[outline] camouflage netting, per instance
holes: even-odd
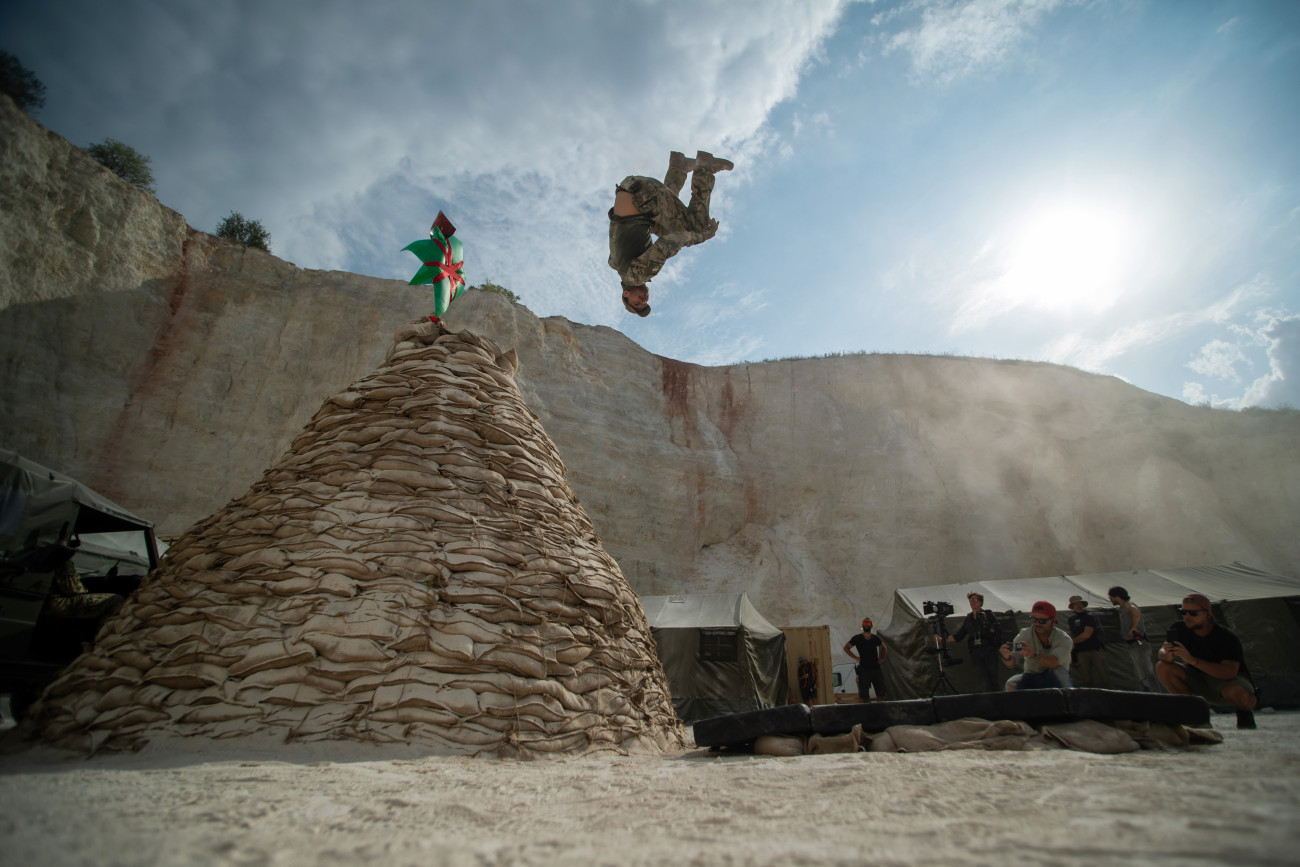
[[[94,646],[60,675],[32,711],[37,733],[51,744],[79,750],[138,749],[153,732],[220,738],[279,731],[289,740],[349,739],[419,744],[446,753],[520,756],[592,750],[656,751],[683,747],[684,739],[641,607],[570,488],[561,458],[512,381],[516,360],[482,337],[423,322],[398,329],[395,345],[377,371],[327,401],[285,454],[248,493],[192,528],[169,550],[162,566],[101,629]]]

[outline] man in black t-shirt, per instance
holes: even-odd
[[[1227,703],[1237,709],[1237,728],[1242,729],[1256,729],[1253,710],[1257,702],[1246,665],[1241,641],[1233,632],[1215,622],[1208,598],[1201,594],[1190,594],[1182,599],[1182,621],[1172,624],[1167,630],[1165,642],[1158,654],[1157,675],[1167,690],[1174,694],[1198,694],[1213,704]]]
[[[874,685],[877,701],[883,700],[883,674],[881,668],[881,663],[887,654],[887,650],[880,638],[871,633],[873,625],[869,617],[862,621],[862,633],[852,636],[842,649],[856,664],[860,700],[864,702],[870,701],[870,687]]]
[[[1108,684],[1109,678],[1099,624],[1096,617],[1086,611],[1088,602],[1078,595],[1070,597],[1069,606],[1072,613],[1068,619],[1068,624],[1073,643],[1072,654],[1072,675],[1075,685],[1086,688],[1105,688]]]

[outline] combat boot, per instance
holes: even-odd
[[[664,179],[665,186],[676,195],[680,193],[689,174],[696,169],[696,159],[688,158],[682,153],[674,151],[670,154],[670,164]]]
[[[695,160],[695,170],[710,173],[733,170],[734,165],[731,161],[724,159],[715,157],[710,153],[702,151],[698,151]]]

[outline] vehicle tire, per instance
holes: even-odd
[[[697,721],[693,728],[696,745],[703,747],[731,746],[752,741],[762,735],[799,735],[812,733],[808,705],[796,704],[739,713]]]

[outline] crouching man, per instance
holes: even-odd
[[[1020,631],[1010,643],[1002,645],[1000,652],[1005,666],[1014,669],[1017,659],[1023,662],[1024,672],[1010,677],[1004,686],[1007,691],[1050,688],[1071,688],[1072,684],[1068,673],[1068,664],[1073,643],[1070,635],[1055,627],[1057,612],[1053,605],[1045,601],[1037,601],[1031,608],[1032,625]]]
[[[1253,711],[1256,705],[1255,691],[1245,664],[1242,642],[1234,633],[1215,622],[1209,599],[1201,594],[1190,594],[1182,599],[1181,620],[1168,627],[1165,642],[1158,654],[1156,673],[1161,682],[1171,694],[1198,694],[1212,704],[1228,704],[1236,708],[1238,729],[1256,729]]]

